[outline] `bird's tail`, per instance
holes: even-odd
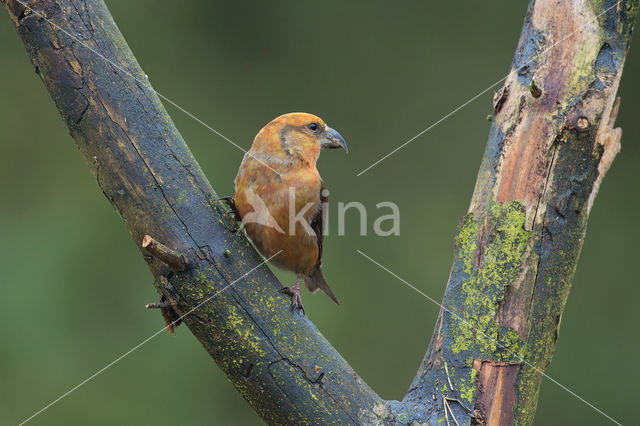
[[[315,293],[319,288],[332,299],[336,304],[340,304],[338,300],[330,288],[328,284],[324,278],[322,274],[319,266],[316,266],[310,275],[304,277],[304,281],[307,288],[310,292]]]

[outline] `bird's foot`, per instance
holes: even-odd
[[[287,295],[291,298],[291,306],[292,310],[299,309],[304,316],[305,314],[304,308],[301,299],[299,285],[297,284],[292,287],[283,287],[280,292]]]
[[[234,197],[230,196],[224,196],[226,197],[221,197],[215,200],[216,201],[223,201],[228,205],[235,220],[236,221],[240,221],[242,220],[240,216],[236,206]]]

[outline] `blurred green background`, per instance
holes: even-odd
[[[437,300],[441,299],[452,259],[452,243],[458,218],[466,212],[487,137],[492,92],[488,93],[359,178],[355,174],[437,120],[508,72],[528,2],[478,1],[456,2],[300,2],[140,1],[110,0],[107,5],[154,87],[247,149],[261,126],[283,112],[302,111],[317,113],[346,137],[351,153],[325,152],[318,165],[331,192],[332,235],[326,241],[324,273],[343,304],[338,308],[326,296],[302,294],[308,315],[367,382],[385,399],[402,399],[423,356],[439,309],[356,253],[359,248]],[[0,424],[18,423],[162,327],[161,316],[142,307],[157,298],[148,269],[117,214],[102,195],[31,64],[5,12],[0,20],[0,197]],[[549,375],[622,423],[637,423],[637,370],[640,283],[635,268],[640,240],[638,174],[640,127],[640,34],[636,34],[621,84],[622,105],[617,122],[624,130],[622,151],[605,180],[591,214],[588,235],[562,323],[561,334]],[[256,424],[260,421],[185,327],[178,328],[176,338],[163,333],[33,420],[32,424]],[[232,194],[234,177],[243,153],[170,106],[169,111],[218,194]],[[369,209],[369,232],[377,215],[376,202],[394,200],[402,209],[400,237],[360,236],[354,211],[349,217],[346,237],[337,237],[337,202],[362,201]],[[536,424],[608,424],[604,417],[550,381],[543,380]],[[278,273],[286,283],[294,276]]]

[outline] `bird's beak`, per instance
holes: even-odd
[[[333,129],[327,126],[325,130],[324,135],[321,141],[321,147],[329,149],[338,148],[343,148],[348,154],[348,148],[346,143],[344,139],[340,133]]]

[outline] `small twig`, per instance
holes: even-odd
[[[177,303],[175,302],[163,301],[165,302],[160,302],[148,303],[145,307],[145,308],[150,309],[167,309],[177,305]]]
[[[447,426],[450,426],[448,414],[446,402],[446,400],[443,395],[443,406],[445,415],[445,419],[447,424]]]
[[[449,401],[453,401],[458,403],[470,416],[471,417],[473,417],[472,412],[469,408],[464,405],[459,399],[450,397],[449,396],[445,396],[446,400]]]
[[[142,241],[141,246],[142,248],[147,250],[152,255],[168,265],[176,271],[180,272],[185,271],[188,265],[185,257],[161,243],[155,240],[150,235],[145,235]]]
[[[447,377],[448,383],[450,387],[450,391],[454,391],[454,386],[453,388],[452,382],[450,378],[448,369],[447,362],[444,362],[444,366],[446,375]]]
[[[447,401],[447,398],[443,396],[443,402],[445,410],[445,417],[447,417],[447,409],[448,409],[450,413],[453,420],[457,426],[460,426],[450,406]],[[447,420],[448,422],[448,417]]]
[[[163,295],[160,302],[148,303],[145,307],[148,309],[159,309],[162,316],[165,322],[166,330],[171,334],[175,335],[175,328],[180,325],[182,321],[180,316],[173,308],[179,304],[175,301],[170,301]]]

